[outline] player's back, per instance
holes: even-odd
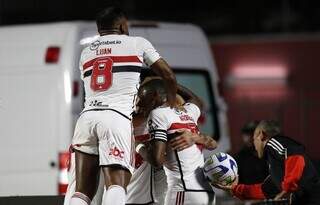
[[[201,169],[204,163],[204,159],[201,148],[195,144],[181,151],[172,150],[169,144],[169,141],[174,138],[174,133],[177,129],[181,129],[183,128],[193,132],[198,132],[197,121],[200,115],[200,109],[192,103],[184,105],[185,111],[167,107],[160,107],[151,112],[149,123],[149,128],[151,133],[155,139],[166,141],[168,143],[166,151],[166,163],[163,165],[167,176],[168,188],[174,191],[201,190],[210,190],[210,185],[206,182]]]
[[[152,46],[148,41],[140,37],[132,37],[125,35],[115,35],[109,35],[101,36],[82,51],[80,62],[81,77],[84,82],[86,102],[85,103],[85,110],[105,108],[114,109],[128,116],[132,113],[135,96],[139,87],[139,81],[140,73],[143,63],[150,61],[150,64],[154,62],[147,58],[146,60],[146,48]],[[157,59],[160,57],[156,52],[151,54],[153,60]]]

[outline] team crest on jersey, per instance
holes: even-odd
[[[182,115],[183,113],[181,110],[174,108],[174,112],[178,115]]]
[[[150,119],[148,122],[149,131],[153,131],[157,129],[159,127],[155,124],[154,124],[152,120]]]

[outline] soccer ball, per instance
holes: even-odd
[[[228,154],[221,152],[220,153],[216,153],[208,157],[205,162],[203,169],[204,174],[207,179],[212,184],[219,184],[224,186],[229,185],[231,185],[235,180],[237,176],[238,170],[237,164],[235,160]]]

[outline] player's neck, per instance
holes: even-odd
[[[116,29],[112,29],[108,30],[103,30],[99,32],[100,36],[111,35],[117,34],[115,35],[121,35],[121,34],[120,30]]]

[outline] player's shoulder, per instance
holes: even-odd
[[[266,146],[266,150],[271,153],[274,153],[278,155],[285,156],[287,152],[287,146],[284,140],[281,136],[274,136],[267,141]]]
[[[184,107],[187,111],[192,112],[200,113],[201,112],[199,107],[195,104],[190,102],[188,102],[184,104]]]
[[[139,45],[142,46],[151,44],[150,41],[143,37],[139,36],[133,36],[133,37],[137,43],[138,47]]]
[[[151,111],[150,114],[151,117],[157,117],[155,116],[160,117],[165,117],[168,112],[170,111],[170,107],[164,106],[160,106],[156,108]]]
[[[190,102],[186,102],[183,106],[186,108],[196,108],[201,109],[195,104]]]

